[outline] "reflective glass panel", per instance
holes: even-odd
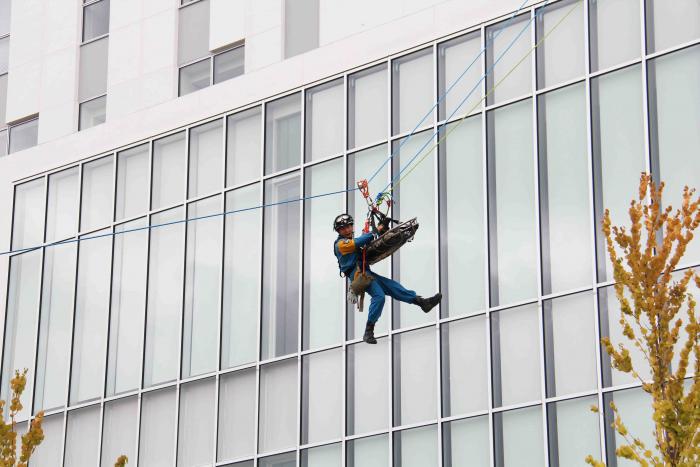
[[[301,161],[301,97],[300,92],[266,104],[265,147],[265,173],[269,174],[299,165]]]
[[[343,80],[339,79],[310,89],[306,91],[305,124],[305,141],[306,161],[315,160],[341,153],[344,147],[344,119],[343,115],[344,109],[344,91]]]
[[[392,61],[392,70],[393,134],[398,134],[409,132],[416,127],[420,128],[431,125],[433,121],[434,109],[430,110],[434,103],[433,98],[433,57],[431,47],[398,59]]]
[[[350,75],[348,79],[348,105],[349,115],[348,126],[348,148],[354,148],[364,146],[371,143],[380,142],[387,138],[388,128],[388,104],[387,71],[386,65],[381,65]]]

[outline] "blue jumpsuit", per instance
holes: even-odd
[[[365,271],[375,279],[370,282],[367,292],[371,298],[368,316],[368,323],[376,323],[382,313],[386,295],[403,302],[414,303],[416,292],[407,289],[398,282],[380,275],[372,271],[367,267]],[[347,238],[339,236],[334,243],[334,253],[338,261],[340,269],[347,277],[353,278],[357,267],[361,267],[361,248],[370,243],[374,238],[373,234],[367,233],[354,238]]]

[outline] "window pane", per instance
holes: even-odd
[[[9,153],[14,153],[37,145],[38,135],[38,125],[39,123],[38,118],[27,122],[12,126],[9,130],[10,140],[9,149]]]
[[[63,407],[66,401],[73,315],[76,259],[76,243],[49,248],[45,250],[38,350],[34,412]]]
[[[342,369],[342,349],[336,349],[304,356],[302,360],[302,433],[301,440],[302,444],[309,444],[338,438],[342,436],[342,427],[341,410],[343,406]]]
[[[258,459],[258,467],[296,467],[296,452],[291,452],[289,453],[281,454],[265,458]]]
[[[596,341],[593,306],[594,297],[589,291],[543,302],[545,331],[545,348],[547,391],[548,397],[558,396],[596,389],[597,380],[595,356]]]
[[[541,396],[540,380],[538,305],[529,305],[497,312],[491,314],[491,336],[494,401],[494,407],[510,405],[528,401],[539,400]]]
[[[306,127],[305,142],[306,160],[310,161],[341,153],[344,145],[344,119],[343,115],[344,109],[344,93],[343,80],[339,79],[310,89],[306,93],[306,104],[305,111]]]
[[[362,147],[369,143],[385,141],[387,137],[388,112],[387,81],[387,69],[385,65],[381,65],[350,75],[348,79],[348,107],[349,111],[348,130],[348,148]]]
[[[249,110],[229,116],[227,120],[227,171],[226,182],[227,186],[233,186],[260,177],[261,163],[261,142],[262,135],[261,110],[259,106]]]
[[[700,105],[700,88],[697,84],[700,80],[700,47],[695,46],[669,55],[660,57],[649,62],[649,92],[652,160],[658,160],[659,167],[653,169],[656,178],[665,182],[664,198],[667,204],[677,209],[681,206],[683,186],[700,187],[700,157],[697,157],[697,149],[700,145]],[[689,264],[700,261],[700,241],[688,244],[682,263]],[[662,7],[667,11],[673,8]]]
[[[79,194],[79,169],[76,167],[49,176],[48,183],[47,219],[46,240],[48,242],[65,239],[74,236],[77,230],[78,222]]]
[[[393,278],[408,288],[420,287],[419,295],[431,296],[436,287],[436,231],[435,218],[436,200],[434,159],[437,151],[426,152],[433,146],[433,138],[429,131],[411,137],[398,153],[393,165],[392,170],[394,181],[399,177],[399,165],[403,169],[418,152],[419,157],[414,163],[427,154],[423,162],[412,171],[411,175],[393,187],[393,198],[396,202],[392,207],[392,217],[404,221],[416,217],[420,225],[419,231],[412,242],[393,256]],[[393,325],[395,329],[435,321],[438,309],[430,313],[423,313],[421,309],[412,304],[399,303],[398,312],[393,314]],[[395,154],[400,143],[394,142]],[[426,148],[420,148],[427,143]]]
[[[367,215],[367,204],[360,191],[356,189],[358,180],[370,177],[388,158],[387,145],[382,145],[349,155],[347,159],[347,189],[354,189],[346,196],[348,204],[348,211],[356,221],[356,231],[360,230]],[[363,313],[357,312],[354,305],[347,304],[347,339],[354,339],[362,337],[366,326],[367,316]],[[390,163],[386,163],[375,178],[369,184],[369,190],[374,196],[386,187],[389,180]],[[383,261],[372,265],[372,271],[388,278],[391,274],[389,261]],[[389,319],[381,319],[376,324],[375,335],[387,332]],[[383,313],[385,317],[391,316],[392,305],[391,300],[386,300]],[[336,265],[333,274],[336,275],[338,270]]]
[[[394,438],[394,456],[393,463],[394,467],[437,467],[438,461],[437,428],[435,424],[427,427],[416,428],[395,433]]]
[[[481,116],[476,116],[460,123],[448,126],[446,131],[451,133],[440,146],[439,159],[440,168],[439,173],[441,237],[441,287],[445,295],[441,302],[441,311],[443,317],[474,313],[485,308],[485,273],[486,251],[484,227],[484,170]]]
[[[254,209],[225,215],[225,237],[222,336],[222,367],[227,368],[255,361],[257,356],[258,321],[260,306],[259,296],[261,247],[260,230],[262,209]],[[226,193],[226,212],[249,208],[260,204],[260,185],[256,184]],[[248,265],[245,268],[239,265]]]
[[[244,57],[245,48],[242,46],[229,51],[219,54],[214,57],[214,84],[216,84],[233,78],[243,74],[244,72]]]
[[[190,130],[189,152],[189,184],[188,193],[189,197],[198,197],[221,189],[223,164],[223,121],[218,119],[209,123]]]
[[[79,130],[83,130],[103,123],[106,121],[106,96],[105,96],[80,104],[79,112],[80,114]]]
[[[264,210],[264,260],[261,358],[265,359],[289,354],[298,351],[299,282],[300,208],[297,201],[270,207]],[[297,172],[265,181],[265,204],[300,198],[300,177]]]
[[[178,58],[178,64],[181,65],[203,57],[209,55],[209,31],[210,9],[209,0],[202,0],[179,10]]]
[[[86,231],[105,226],[111,222],[113,207],[113,182],[114,160],[113,156],[108,156],[83,165],[82,184],[81,212],[80,229]]]
[[[219,394],[218,444],[217,461],[223,461],[230,459],[240,458],[253,455],[255,451],[255,423],[256,373],[255,369],[251,369],[232,373],[221,376]]]
[[[477,111],[481,109],[482,85],[482,57],[481,35],[477,32],[460,37],[438,45],[438,75],[439,83],[438,96],[443,99],[439,106],[439,120],[443,120],[472,111]]]
[[[640,2],[636,0],[595,0],[590,3],[590,36],[591,40],[590,55],[592,71],[604,69],[639,57],[641,48],[640,39]]]
[[[182,294],[172,292],[182,290],[183,281],[184,229],[183,223],[151,229],[148,287],[148,307],[146,337],[146,349],[144,383],[146,387],[175,379],[178,375],[178,359],[180,319],[182,303]],[[181,207],[152,216],[151,221],[152,225],[178,221],[184,219]]]
[[[141,417],[140,419],[139,464],[146,466],[169,466],[173,465],[175,419],[176,401],[175,387],[162,390],[145,393],[142,397]]]
[[[548,421],[550,462],[554,462],[559,466],[577,465],[590,454],[596,459],[600,459],[600,443],[599,416],[590,412],[590,406],[599,404],[597,397],[588,397],[548,404]]]
[[[346,380],[347,392],[346,429],[348,435],[353,435],[380,430],[388,428],[390,423],[389,402],[388,394],[390,385],[390,377],[389,370],[390,366],[389,343],[387,338],[380,338],[376,345],[366,345],[362,343],[349,346],[347,352],[347,376]]]
[[[542,246],[542,257],[543,293],[548,294],[590,285],[592,277],[591,214],[589,198],[589,180],[585,84],[579,84],[539,96],[538,108],[540,192],[540,215]]]
[[[537,27],[536,32],[537,36],[536,41],[543,41],[536,51],[538,88],[544,88],[582,76],[585,71],[584,42],[584,10],[582,2],[575,0],[564,0],[544,8],[544,13],[538,9]]]
[[[389,442],[388,435],[383,434],[370,437],[351,440],[347,441],[346,449],[347,467],[389,467]]]
[[[488,379],[489,375],[487,365],[487,338],[486,317],[482,315],[470,319],[451,322],[443,325],[441,329],[442,369],[442,404],[443,416],[450,416],[482,410],[486,410],[488,406]]]
[[[105,38],[80,46],[79,90],[79,100],[82,101],[93,98],[106,93],[107,89],[108,55],[108,51],[109,37]]]
[[[148,209],[148,198],[149,158],[147,145],[142,145],[119,153],[117,160],[117,189],[116,212],[116,220],[133,217],[145,213]]]
[[[458,420],[443,424],[443,467],[459,467],[468,465],[481,466],[488,466],[490,462],[489,422],[487,416]]]
[[[78,275],[72,359],[71,388],[70,400],[71,404],[101,397],[103,392],[109,311],[112,244],[112,237],[103,237],[79,243]],[[96,235],[109,234],[111,229],[95,233]]]
[[[285,361],[264,366],[260,370],[259,427],[258,448],[259,452],[268,452],[290,448],[296,445],[297,431],[297,359],[293,358]]]
[[[147,274],[146,273],[148,254],[148,230],[142,230],[114,236],[114,259],[112,277],[109,350],[107,384],[107,394],[112,395],[139,388],[141,383],[141,366],[143,347],[143,333],[145,314]],[[115,232],[145,227],[147,223],[144,218],[115,228]]]
[[[641,69],[638,65],[591,80],[592,122],[596,226],[601,225],[604,210],[609,208],[612,225],[622,225],[630,222],[627,212],[630,201],[638,192],[639,173],[645,170],[644,128],[643,119],[641,76]],[[598,278],[600,282],[612,279],[612,267],[608,258],[604,237],[599,235],[597,239]]]
[[[94,405],[89,407],[69,412],[68,417],[66,431],[65,464],[74,467],[92,467],[98,464],[100,433],[99,422],[100,424],[100,405]]]
[[[55,467],[57,459],[61,458],[63,443],[63,435],[64,415],[62,413],[45,417],[42,423],[42,428],[44,435],[44,440],[37,448],[31,458],[31,467]]]
[[[37,246],[36,245],[41,243],[44,235],[44,206],[45,202],[44,177],[15,186],[12,237],[12,249],[18,249]]]
[[[10,22],[11,4],[11,0],[0,0],[0,35],[4,35],[10,33]]]
[[[700,3],[696,0],[677,0],[672,3],[658,0],[647,0],[646,4],[647,24],[647,47],[649,53],[662,50],[700,38]]]
[[[319,46],[319,0],[285,0],[284,7],[284,43],[285,59],[313,49]]]
[[[301,158],[301,103],[300,92],[266,104],[265,151],[265,173],[269,174],[299,165]]]
[[[433,110],[429,109],[434,105],[433,94],[433,64],[432,49],[428,48],[410,55],[403,57],[392,62],[392,73],[393,135],[412,131],[416,126],[423,127],[433,124]],[[425,115],[430,110],[430,115]]]
[[[210,59],[206,59],[199,62],[180,68],[179,73],[179,96],[183,96],[201,89],[207,88],[210,84],[211,63]]]
[[[304,238],[304,307],[303,348],[307,349],[335,344],[342,340],[343,314],[345,301],[344,292],[345,280],[337,276],[338,266],[336,258],[319,245],[332,246],[333,235],[329,230],[329,224],[332,219],[344,210],[344,201],[342,193],[318,198],[304,202],[305,215]],[[305,181],[305,196],[311,196],[338,191],[343,187],[343,159],[339,158],[329,162],[314,166],[306,170]]]
[[[639,464],[623,459],[616,459],[615,452],[618,447],[629,443],[610,426],[613,422],[614,415],[610,407],[610,402],[614,402],[623,421],[630,435],[641,440],[652,453],[653,455],[658,456],[658,452],[653,434],[654,427],[651,396],[639,388],[604,394],[605,433],[607,453],[606,454],[608,465],[616,465],[620,467],[629,467]]]
[[[103,0],[84,7],[83,10],[83,42],[88,41],[96,37],[109,33],[110,4],[110,0]]]
[[[188,222],[187,227],[187,243],[184,324],[182,368],[182,377],[192,376],[215,370],[219,364],[217,352],[222,239],[222,216],[217,216]],[[217,196],[188,205],[188,219],[217,214],[222,210],[221,197]]]
[[[436,332],[434,328],[428,328],[396,335],[393,340],[394,362],[393,376],[394,426],[406,425],[437,418],[437,384],[436,351],[435,342]]]
[[[214,444],[215,391],[215,378],[208,379],[187,384],[181,386],[179,414],[178,454],[177,465],[184,467],[194,467],[212,464],[212,448]]]
[[[185,199],[185,176],[187,151],[185,131],[157,140],[153,144],[153,156],[152,209],[158,209],[180,203]]]
[[[492,239],[489,245],[490,251],[491,306],[502,305],[534,297],[537,293],[537,260],[535,210],[534,164],[531,123],[532,117],[531,102],[528,100],[487,113],[489,212],[489,229]]]
[[[494,440],[495,446],[494,451],[496,467],[512,467],[524,465],[532,466],[539,465],[545,465],[543,450],[542,415],[540,406],[498,413],[494,413]]]
[[[18,414],[18,419],[26,419],[31,411],[34,377],[34,367],[36,330],[39,308],[42,252],[37,250],[23,254],[11,257],[9,261],[9,279],[3,356],[2,393],[2,399],[7,401],[10,397],[10,381],[14,375],[15,370],[29,369],[23,402],[24,407]]]
[[[301,467],[340,467],[343,465],[342,460],[341,443],[328,445],[301,451]]]
[[[521,58],[530,52],[532,46],[531,41],[531,34],[532,22],[529,15],[521,15],[512,20],[509,25],[504,27],[504,23],[499,23],[486,28],[486,39],[488,46],[486,52],[486,70],[490,71],[486,78],[487,105],[499,103],[531,92],[532,86],[531,60],[527,59],[517,65]],[[494,89],[499,82],[498,88]]]
[[[134,396],[105,403],[104,410],[102,441],[101,467],[112,467],[116,459],[121,455],[125,455],[130,459],[135,458],[136,448],[136,433],[138,414],[138,398]]]

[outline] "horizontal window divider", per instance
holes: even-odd
[[[510,105],[526,101],[532,99],[533,97],[532,93],[516,97],[494,104],[484,106],[483,110],[487,113],[498,109],[506,107]]]
[[[586,79],[585,75],[582,75],[575,78],[571,79],[546,87],[537,90],[535,93],[536,96],[542,95],[547,93],[565,88],[576,84],[585,83]]]
[[[689,48],[700,45],[700,39],[695,39],[669,48],[646,55],[646,59],[651,60],[663,56],[677,52],[684,49]]]
[[[197,64],[203,62],[212,58],[212,55],[209,55],[201,57],[181,64],[178,64],[178,68],[181,69],[191,65]]]
[[[81,105],[98,99],[107,96],[107,93],[104,93],[91,97],[84,99],[86,100],[79,101],[80,106]]]
[[[531,401],[514,404],[506,405],[508,406],[495,407],[491,409],[492,413],[497,413],[504,412],[526,408],[534,407],[539,406],[543,406],[545,401],[539,400],[533,400]]]
[[[299,444],[299,450],[304,450],[316,448],[318,447],[329,446],[343,442],[343,438],[342,437],[338,438],[335,438],[314,443],[304,444]]]
[[[81,47],[98,41],[109,37],[109,32],[104,34],[103,34],[82,42],[80,44]]]
[[[321,164],[341,158],[346,154],[343,152],[337,153],[318,159],[304,162],[303,167],[306,168],[312,167]]]
[[[545,403],[549,404],[563,401],[579,399],[585,397],[596,396],[598,393],[597,389],[592,389],[592,390],[575,393],[558,396],[550,397],[545,399]]]
[[[421,126],[414,131],[409,130],[409,131],[404,132],[392,135],[390,138],[393,142],[397,142],[410,136],[413,137],[425,131],[430,131],[428,130],[434,129],[433,120],[434,119],[430,119],[429,123]],[[438,109],[436,108],[432,110],[434,112]],[[428,121],[426,118],[426,122]]]
[[[350,156],[363,151],[376,148],[382,145],[388,144],[388,140],[384,139],[386,140],[381,140],[356,147],[347,149],[346,153]]]

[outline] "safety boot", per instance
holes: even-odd
[[[377,340],[375,339],[374,334],[375,323],[373,323],[367,322],[365,332],[363,337],[363,341],[369,344],[376,344]]]
[[[431,297],[426,298],[419,296],[415,297],[414,303],[420,307],[423,311],[423,312],[427,313],[439,303],[442,297],[442,293],[438,293]]]

